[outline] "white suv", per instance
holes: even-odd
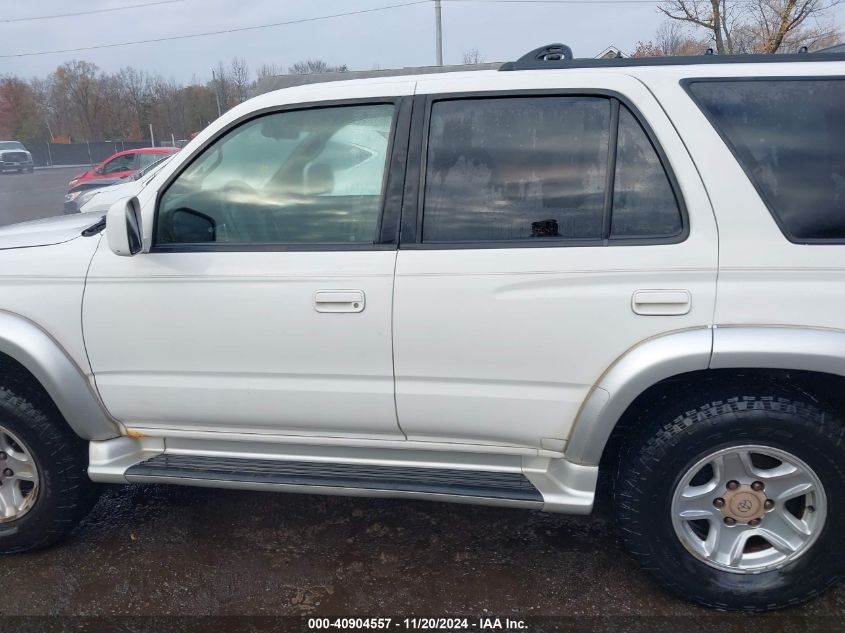
[[[0,237],[0,550],[17,553],[54,543],[85,515],[95,496],[93,482],[155,482],[227,488],[444,500],[583,514],[591,512],[600,474],[607,474],[622,535],[633,553],[663,586],[699,604],[757,611],[791,605],[820,593],[840,577],[845,549],[845,303],[845,54],[576,61],[560,46],[540,49],[500,70],[354,81],[287,89],[255,98],[222,116],[163,167],[134,197],[113,204],[105,220],[87,214],[9,227]]]

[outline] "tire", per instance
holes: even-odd
[[[0,516],[0,553],[18,553],[45,548],[63,539],[86,516],[97,500],[99,488],[87,477],[87,444],[73,433],[51,401],[45,397],[31,392],[24,386],[7,381],[11,386],[0,386],[0,452],[11,445],[5,459],[12,455],[28,454],[37,474],[37,487],[30,488],[29,495],[35,493],[34,498],[24,511],[14,517]],[[1,490],[16,483],[10,477],[2,482]],[[11,465],[18,469],[21,462],[5,461],[4,467]],[[20,493],[28,483],[18,483]],[[20,475],[30,467],[20,466]],[[27,503],[30,499],[23,490]],[[18,453],[19,449],[27,453]]]
[[[725,389],[687,397],[665,396],[639,412],[636,423],[637,434],[621,453],[614,482],[614,504],[624,543],[646,571],[667,590],[694,603],[723,610],[766,611],[793,606],[813,598],[838,582],[842,573],[845,549],[841,535],[845,529],[845,445],[845,426],[836,414],[812,404],[807,396],[758,387],[752,390],[735,390],[756,395],[725,394]],[[772,467],[780,458],[784,464],[821,485],[797,501],[782,501],[798,488],[793,487],[776,498],[777,488],[785,479],[760,480],[769,486],[762,516],[755,524],[744,521],[725,505],[731,485],[747,492],[761,483],[731,479],[726,486],[720,478],[739,471],[732,465],[742,464],[758,473],[759,466]],[[784,529],[790,541],[804,543],[788,555],[779,550],[768,535],[762,538],[754,535],[776,533],[778,525],[789,525],[778,518],[788,512],[811,532],[810,536]],[[679,517],[687,497],[696,500],[708,518],[697,520]],[[715,529],[714,542],[725,544],[728,554],[707,553],[710,531]],[[735,529],[751,534],[732,550],[728,544],[740,534]],[[754,557],[769,557],[773,562],[768,567]],[[768,454],[774,461],[765,463]]]

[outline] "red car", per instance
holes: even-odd
[[[72,179],[68,184],[71,188],[82,182],[106,177],[111,178],[119,178],[132,175],[156,161],[163,155],[179,152],[178,148],[158,147],[150,147],[148,148],[132,149],[116,153],[91,169]]]

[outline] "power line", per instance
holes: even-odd
[[[15,23],[19,22],[32,21],[81,16],[132,9],[184,2],[186,0],[159,0],[153,2],[98,9],[68,13],[5,19],[0,19],[0,23]]]
[[[626,4],[649,4],[651,5],[660,4],[668,0],[442,0],[445,2],[485,3],[492,4],[553,4],[570,5],[574,4],[595,5]],[[692,4],[710,4],[710,0],[684,0]],[[729,0],[731,4],[739,4],[751,2],[754,0]]]
[[[158,38],[72,48],[24,53],[6,54],[0,54],[0,58],[16,58],[63,53],[71,53],[92,50],[120,47],[141,44],[154,43],[203,37],[240,32],[271,28],[295,24],[305,23],[382,11],[423,4],[428,4],[430,0],[416,0],[404,3],[308,18],[298,19],[280,22],[207,32],[164,37]]]

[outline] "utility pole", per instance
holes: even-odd
[[[442,38],[441,4],[441,0],[435,0],[436,31],[436,63],[439,67],[443,65]]]
[[[218,117],[222,115],[221,108],[220,99],[215,71],[216,70],[212,69],[212,75],[215,88],[216,106],[217,104]]]
[[[151,123],[149,123],[149,127],[151,140],[151,146],[155,148],[155,142],[153,130],[153,127]]]

